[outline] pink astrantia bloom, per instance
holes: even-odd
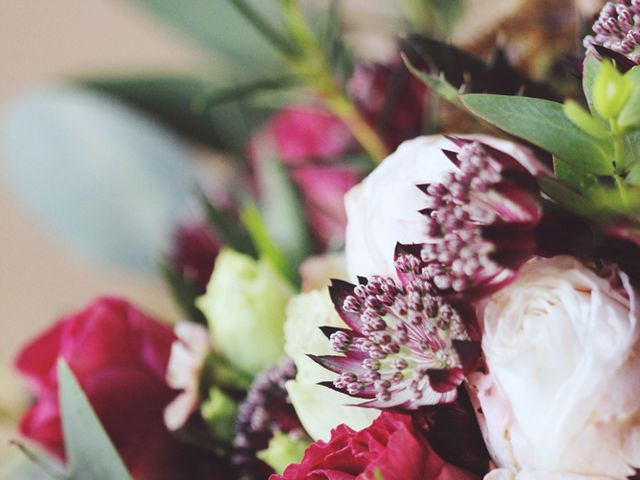
[[[336,309],[350,329],[324,328],[324,333],[328,335],[333,349],[342,355],[322,356],[310,356],[316,362],[339,375],[329,387],[355,397],[367,399],[362,406],[411,410],[424,406],[454,401],[457,397],[457,388],[464,379],[466,373],[476,365],[480,349],[473,314],[462,306],[447,302],[435,294],[433,286],[423,272],[424,266],[417,256],[404,252],[397,259],[399,281],[389,277],[373,276],[357,285],[335,280],[329,290]]]
[[[422,246],[421,257],[426,264],[426,273],[440,293],[447,298],[464,296],[468,299],[486,295],[504,286],[515,277],[519,268],[535,253],[537,244],[535,230],[542,217],[541,196],[534,176],[512,156],[480,142],[458,138],[452,138],[460,148],[458,152],[443,151],[457,168],[446,175],[442,183],[418,186],[428,197],[428,206],[422,212],[426,220],[428,236],[433,239]]]

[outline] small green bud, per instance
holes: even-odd
[[[608,120],[616,118],[624,107],[633,89],[633,84],[629,78],[621,74],[610,61],[603,61],[596,76],[593,87],[593,100],[596,111],[604,118]]]
[[[196,305],[206,315],[213,338],[213,344],[233,366],[249,374],[255,374],[276,363],[284,355],[284,337],[283,326],[286,316],[286,305],[295,292],[274,268],[270,262],[255,260],[249,256],[225,248],[218,256],[212,276],[207,288],[207,292],[196,301]]]
[[[300,462],[304,455],[305,450],[309,445],[308,441],[293,439],[287,434],[280,432],[276,432],[269,442],[267,449],[257,453],[257,457],[271,467],[277,474],[282,474],[288,465]]]
[[[563,106],[563,110],[568,119],[579,128],[593,137],[601,139],[605,139],[609,137],[609,132],[600,122],[592,117],[590,113],[574,100],[567,100]]]
[[[220,389],[216,387],[212,387],[209,391],[209,395],[207,399],[201,406],[201,414],[215,438],[222,441],[231,441],[235,433],[235,421],[237,410],[236,402]]]

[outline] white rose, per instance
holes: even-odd
[[[379,410],[351,406],[355,399],[317,384],[322,381],[333,381],[336,375],[317,364],[306,356],[310,353],[321,355],[334,354],[326,337],[318,328],[322,326],[347,327],[335,311],[326,289],[322,291],[314,291],[298,295],[290,301],[287,311],[287,319],[285,323],[285,351],[295,362],[297,369],[297,378],[286,383],[287,392],[299,418],[307,433],[315,440],[329,440],[331,429],[341,424],[345,424],[356,430],[366,428],[380,414]]]
[[[496,464],[511,471],[517,480],[540,478],[558,478],[625,479],[634,472],[630,465],[640,465],[640,368],[637,297],[625,274],[619,273],[619,285],[614,287],[609,279],[599,276],[572,257],[561,256],[548,259],[535,259],[526,264],[517,280],[485,301],[477,310],[484,329],[482,345],[489,369],[489,375],[477,374],[470,378],[471,392],[484,413],[480,420],[488,446]]]
[[[441,149],[457,150],[454,144],[441,134],[417,138],[403,143],[368,176],[345,195],[345,204],[347,215],[346,242],[347,270],[350,276],[395,275],[394,254],[396,243],[421,243],[427,240],[426,225],[419,211],[427,206],[426,196],[415,187],[419,184],[442,182],[446,174],[455,168]],[[460,137],[475,139],[510,154],[532,171],[538,171],[542,168],[527,149],[511,142],[484,135],[460,135]]]

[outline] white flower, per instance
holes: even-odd
[[[352,279],[357,276],[384,275],[395,275],[394,262],[394,251],[397,242],[408,244],[425,242],[429,238],[426,233],[426,223],[419,211],[427,206],[427,198],[415,185],[442,182],[446,174],[455,168],[441,149],[455,149],[454,144],[441,134],[417,138],[403,143],[366,178],[345,195],[345,205],[347,213],[346,246],[347,270]],[[528,150],[511,142],[484,135],[460,135],[460,137],[478,140],[513,156],[531,171],[538,171],[542,169]]]
[[[164,417],[166,426],[171,430],[177,430],[185,424],[189,417],[199,406],[199,389],[201,372],[206,358],[211,349],[208,331],[200,325],[190,322],[180,322],[173,328],[177,339],[172,343],[166,377],[167,383],[171,388],[183,391],[165,408]]]
[[[587,478],[625,479],[634,472],[630,465],[640,465],[640,370],[637,297],[626,274],[613,272],[609,279],[599,276],[572,257],[561,256],[548,259],[534,259],[524,266],[517,280],[485,301],[477,310],[484,329],[482,345],[490,373],[472,376],[470,390],[484,413],[480,420],[489,448],[496,464],[511,471],[517,480],[552,477],[562,474],[583,475]]]
[[[283,355],[284,337],[282,327],[285,320],[286,306],[294,291],[268,261],[257,260],[227,248],[221,251],[216,260],[215,267],[205,295],[198,298],[196,304],[207,318],[215,345],[234,366],[250,374],[256,374],[268,367],[274,365]]]
[[[331,429],[343,423],[356,430],[360,430],[370,425],[380,412],[375,409],[350,406],[354,403],[352,398],[316,383],[323,381],[333,381],[336,375],[317,364],[306,356],[310,353],[321,355],[335,353],[331,350],[329,341],[319,328],[322,326],[347,327],[336,312],[326,290],[310,292],[298,295],[290,301],[287,311],[287,319],[285,325],[285,351],[295,362],[297,369],[296,379],[287,382],[286,389],[298,416],[307,433],[315,440],[329,440]]]

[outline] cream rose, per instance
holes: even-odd
[[[599,276],[572,257],[560,256],[548,259],[535,259],[526,264],[517,280],[485,301],[477,310],[484,329],[482,345],[490,373],[471,376],[471,392],[484,413],[480,419],[489,448],[496,464],[509,472],[493,473],[488,478],[514,478],[518,480],[548,478],[623,479],[635,472],[629,465],[640,465],[640,368],[637,296],[624,272],[608,278]]]
[[[403,143],[366,178],[345,195],[345,205],[347,214],[346,247],[347,268],[350,277],[376,275],[395,275],[394,254],[396,243],[421,243],[428,239],[426,225],[419,211],[427,206],[425,195],[415,187],[419,184],[441,182],[446,174],[455,168],[441,149],[455,149],[454,144],[441,134],[417,138]],[[526,167],[534,172],[542,169],[529,150],[514,143],[485,135],[460,135],[460,137],[478,140],[513,156]]]

